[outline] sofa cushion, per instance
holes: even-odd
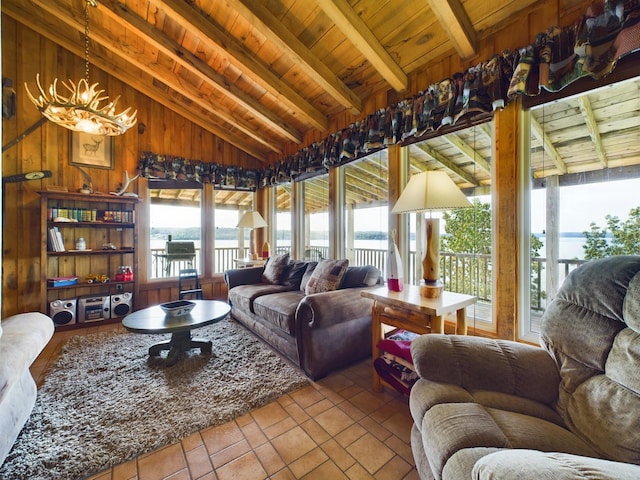
[[[297,290],[261,296],[255,299],[254,304],[255,314],[261,318],[273,324],[288,335],[295,335],[295,315],[297,307],[304,294]]]
[[[286,267],[280,281],[281,284],[292,288],[299,291],[302,279],[307,269],[308,263],[304,261],[294,260],[289,263]]]
[[[314,271],[317,266],[318,262],[312,261],[308,262],[308,263],[300,284],[300,289],[303,293],[306,291],[306,287]]]
[[[253,284],[251,285],[241,285],[231,288],[228,293],[228,299],[231,305],[241,309],[245,311],[254,313],[254,303],[255,299],[261,296],[286,291],[291,288],[282,285],[262,284]]]
[[[349,263],[348,259],[332,260],[326,260],[320,261],[314,270],[306,286],[305,291],[307,295],[311,294],[336,290],[339,286],[346,271]]]
[[[373,266],[368,265],[366,266],[352,266],[348,267],[342,281],[340,288],[362,288],[375,286],[378,282],[381,276],[380,270]]]
[[[280,279],[285,269],[289,263],[289,253],[279,255],[270,257],[269,258],[263,272],[262,277],[263,282],[271,284],[280,284]]]

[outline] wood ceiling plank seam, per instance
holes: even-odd
[[[424,54],[429,45],[439,42],[448,43],[448,39],[443,31],[438,33],[439,28],[435,22],[432,24],[426,24],[417,18],[407,21],[404,27],[392,32],[388,35],[381,38],[381,43],[391,52],[398,63],[405,72],[407,72],[406,66],[418,61]]]
[[[308,50],[296,37],[283,27],[283,25],[274,18],[269,11],[258,2],[250,2],[243,0],[227,0],[242,16],[266,34],[268,34],[269,40],[277,44],[279,48],[286,52],[307,71],[309,76],[319,83],[341,103],[354,113],[361,113],[361,99],[357,97],[340,81],[336,75],[314,56]]]
[[[534,0],[499,2],[504,5],[493,4],[491,9],[486,8],[486,3],[482,1],[465,2],[465,10],[473,25],[475,30],[482,36],[486,36],[487,32],[495,28],[496,25],[501,25],[505,22],[511,22],[513,18],[523,15],[527,16],[539,9],[544,7],[541,2]]]
[[[202,81],[209,83],[222,93],[234,99],[237,103],[251,112],[260,122],[265,123],[277,133],[296,143],[301,143],[301,133],[267,110],[256,100],[250,97],[225,79],[222,75],[212,69],[204,62],[190,52],[182,48],[174,39],[167,36],[163,32],[156,30],[139,17],[125,9],[117,1],[113,0],[100,10],[126,25],[151,41],[168,56],[181,65],[200,77]],[[264,143],[274,146],[272,142],[267,139],[262,139]],[[44,0],[32,0],[41,4]],[[106,38],[102,41],[109,42],[110,39]]]
[[[187,23],[192,25],[197,34],[202,36],[201,41],[209,47],[228,57],[229,61],[234,61],[238,63],[244,72],[251,73],[253,79],[290,108],[297,111],[302,117],[321,130],[326,129],[327,123],[326,115],[319,111],[290,86],[286,84],[271,71],[268,66],[255,59],[252,50],[243,47],[234,39],[225,34],[223,30],[211,20],[203,18],[185,4],[176,1],[164,0],[158,3]]]
[[[350,41],[376,69],[392,88],[398,92],[406,90],[408,86],[408,80],[405,73],[371,31],[365,23],[353,10],[345,0],[317,0],[318,3]]]
[[[316,36],[313,32],[321,32],[324,28],[315,26],[319,16],[324,12],[315,3],[310,5],[310,2],[297,2],[293,7],[288,10],[287,14],[280,19],[281,23],[308,48]],[[325,24],[329,23],[325,19]]]

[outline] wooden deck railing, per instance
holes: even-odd
[[[492,303],[492,270],[491,255],[456,254],[456,253],[441,252],[441,273],[445,290],[461,293],[477,295],[480,302]],[[544,311],[545,306],[544,277],[546,266],[546,259],[541,257],[532,258],[533,283],[538,287],[532,290],[531,301],[532,310]],[[151,249],[151,278],[176,277],[180,269],[191,268],[190,262],[182,260],[172,262],[168,269],[161,259],[162,249]],[[356,248],[353,252],[353,265],[374,265],[384,273],[386,268],[387,250],[366,248]],[[216,271],[221,273],[228,269],[237,268],[233,259],[244,258],[248,251],[248,247],[241,251],[236,247],[215,248],[215,259]],[[560,283],[575,268],[585,262],[585,260],[569,259],[560,259]],[[305,251],[309,260],[316,260],[320,258],[328,258],[328,246],[309,246]],[[405,283],[418,284],[415,277],[416,265],[416,252],[411,251],[409,261],[409,272],[405,272]],[[200,266],[200,249],[196,249],[196,254],[193,265]],[[291,247],[277,247],[277,253],[289,252]]]

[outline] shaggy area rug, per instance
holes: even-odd
[[[0,470],[0,478],[23,479],[67,479],[82,478],[104,470],[136,456],[174,442],[204,428],[226,422],[308,383],[304,375],[235,321],[228,319],[194,331],[194,336],[210,339],[213,343],[213,354],[200,355],[199,349],[192,350],[173,367],[164,366],[162,358],[148,358],[148,347],[158,341],[168,339],[169,335],[142,335],[119,330],[71,338],[56,363],[49,371],[41,388],[32,414]]]

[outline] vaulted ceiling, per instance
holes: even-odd
[[[288,142],[302,145],[304,135],[311,129],[327,133],[331,118],[343,112],[362,113],[363,100],[378,91],[395,90],[401,98],[408,85],[407,75],[438,57],[455,50],[462,59],[474,58],[480,37],[496,30],[505,21],[535,7],[535,0],[489,1],[481,0],[160,0],[97,0],[97,6],[88,8],[91,63],[158,102],[264,162],[279,156]],[[2,11],[40,34],[79,56],[84,58],[84,13],[86,0],[2,0]]]
[[[543,3],[532,0],[242,0],[97,0],[97,7],[88,7],[91,63],[266,164],[280,158],[288,146],[304,147],[303,138],[324,138],[332,127],[331,119],[347,112],[364,117],[363,102],[376,92],[393,91],[402,99],[411,73],[443,55],[455,51],[462,60],[477,57],[478,41],[515,17],[531,13]],[[531,120],[533,176],[562,175],[640,164],[637,140],[640,134],[640,81],[634,80],[612,90],[603,90],[533,110]],[[491,184],[491,129],[487,124],[470,131],[462,131],[410,146],[411,173],[428,169],[445,169],[461,188],[480,192]],[[84,57],[84,15],[86,0],[2,0],[2,12],[80,57]],[[373,185],[386,181],[375,157],[364,159],[358,173]],[[245,192],[219,191],[219,202],[249,206],[252,196]],[[348,192],[347,202],[354,204],[374,204],[385,199],[372,188],[358,196]],[[199,191],[178,191],[166,201],[199,201]],[[278,201],[279,208],[287,208],[288,194]],[[569,8],[575,1],[561,0],[559,8]],[[318,178],[318,188],[327,190],[326,180]],[[321,203],[307,206],[311,210],[324,208]]]

